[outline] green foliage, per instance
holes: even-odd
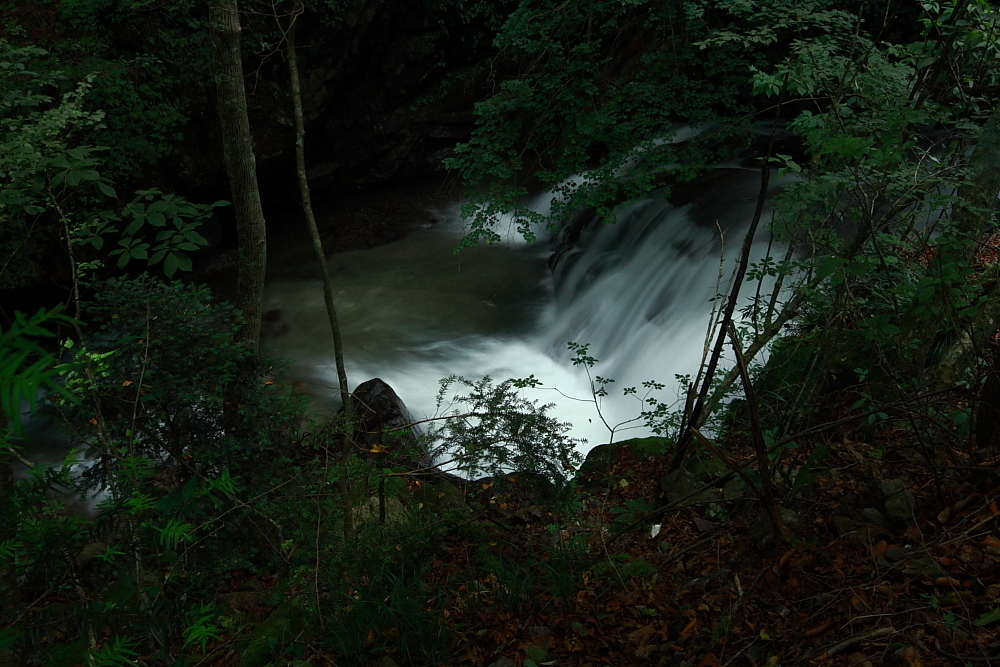
[[[99,163],[94,156],[98,149],[75,143],[74,136],[100,125],[105,114],[83,110],[83,101],[92,85],[93,77],[85,77],[56,101],[48,92],[63,78],[61,72],[45,68],[41,60],[46,51],[32,47],[19,48],[0,38],[0,125],[4,130],[0,143],[0,229],[9,243],[0,272],[0,287],[15,287],[34,278],[47,243],[58,237],[60,222],[67,199],[89,188],[97,188],[103,193],[113,192],[95,168]]]
[[[166,659],[167,651],[203,654],[222,638],[223,628],[210,599],[238,567],[267,567],[271,544],[282,543],[282,527],[266,514],[267,503],[248,504],[244,497],[260,498],[263,483],[281,486],[302,474],[289,466],[290,440],[302,416],[301,404],[270,383],[251,381],[236,416],[226,416],[227,386],[247,362],[245,350],[232,341],[233,317],[230,308],[212,306],[206,289],[143,278],[133,281],[118,279],[101,285],[87,313],[102,323],[81,341],[65,345],[65,355],[73,358],[46,371],[47,382],[60,384],[44,410],[63,424],[88,457],[68,456],[61,466],[35,466],[0,503],[0,568],[13,577],[18,594],[26,600],[47,599],[46,605],[27,608],[0,606],[0,624],[5,642],[21,664],[36,664],[72,654],[99,665],[132,665],[135,659]],[[89,490],[100,497],[93,520],[65,512],[52,496],[83,495]],[[75,636],[106,638],[91,649],[47,628],[76,627]],[[41,314],[18,323],[17,334],[34,333],[50,319]],[[11,343],[8,331],[3,340],[16,350],[36,350],[23,335]],[[265,453],[274,467],[262,470],[257,464]],[[229,470],[245,472],[238,481]]]
[[[55,356],[40,346],[35,338],[51,338],[56,335],[47,327],[56,324],[66,324],[74,321],[56,311],[42,309],[29,318],[16,311],[14,321],[6,331],[0,328],[0,409],[13,428],[13,435],[20,435],[23,431],[21,420],[21,403],[26,402],[30,411],[34,410],[38,399],[38,392],[43,389],[60,393],[69,400],[69,394],[56,379],[58,373]]]
[[[212,208],[228,204],[220,201],[210,206],[192,204],[175,195],[165,195],[154,189],[139,191],[136,198],[124,207],[120,215],[103,209],[102,198],[118,198],[106,175],[107,149],[79,143],[82,137],[103,129],[105,111],[87,111],[84,103],[94,85],[95,74],[86,74],[73,91],[63,94],[58,101],[40,91],[51,89],[63,76],[60,71],[44,70],[46,51],[32,47],[16,48],[0,39],[0,120],[8,131],[0,144],[0,227],[12,241],[8,255],[0,269],[0,286],[12,287],[35,278],[41,267],[35,259],[62,236],[101,251],[105,235],[119,232],[118,247],[106,256],[116,256],[119,269],[133,259],[146,259],[149,265],[161,263],[168,278],[178,270],[191,270],[191,262],[186,253],[208,244],[196,230],[203,220],[211,215]],[[160,229],[152,240],[136,236],[146,224]],[[87,269],[101,266],[99,257],[84,264]],[[123,231],[114,225],[124,219],[129,222]],[[39,72],[27,68],[39,66]]]
[[[540,475],[560,488],[566,483],[567,473],[580,464],[581,457],[575,449],[577,441],[564,435],[570,426],[557,421],[547,414],[552,404],[540,405],[519,395],[517,380],[507,380],[495,385],[488,376],[476,383],[454,375],[441,381],[437,400],[438,410],[453,409],[452,416],[428,432],[432,458],[450,461],[468,477],[474,478],[480,474],[499,475],[514,472],[525,472]],[[455,386],[469,393],[448,396],[449,391]]]
[[[105,642],[103,646],[95,650],[88,652],[86,663],[90,667],[133,667],[137,664],[131,659],[137,655],[134,648],[139,641],[115,636],[112,640]]]
[[[615,0],[562,3],[526,0],[510,15],[495,42],[502,55],[492,63],[497,93],[477,106],[478,127],[470,141],[456,148],[456,157],[449,163],[471,185],[488,185],[462,210],[471,227],[464,244],[498,241],[497,226],[508,223],[529,239],[540,224],[559,221],[566,213],[582,206],[593,206],[605,220],[613,220],[611,205],[645,194],[671,175],[684,179],[712,158],[701,139],[680,146],[670,143],[678,120],[705,128],[720,119],[720,110],[746,110],[738,100],[741,66],[754,62],[754,53],[726,45],[707,52],[698,49],[698,40],[707,37],[710,26],[706,13],[692,10],[692,4]],[[521,204],[530,180],[557,193],[550,211],[534,212]],[[731,132],[711,133],[714,141]]]
[[[107,254],[111,257],[118,256],[117,265],[122,269],[133,259],[147,260],[148,267],[162,262],[164,272],[169,279],[177,270],[190,271],[193,265],[186,253],[200,249],[208,243],[197,230],[203,221],[212,215],[213,208],[230,205],[228,201],[220,200],[211,205],[194,204],[177,195],[166,195],[155,189],[136,191],[136,197],[124,207],[119,216],[107,211],[102,212],[73,230],[73,241],[81,245],[89,245],[98,250],[103,248],[105,235],[120,231],[119,247]],[[147,225],[159,230],[152,239],[135,236]],[[114,223],[127,220],[129,224],[122,230],[118,230]]]

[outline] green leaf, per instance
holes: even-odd
[[[167,277],[172,277],[178,268],[179,264],[175,253],[168,253],[164,262],[164,272]]]
[[[192,271],[192,263],[191,259],[187,256],[183,254],[177,253],[170,253],[176,257],[177,264],[179,269],[183,271]]]
[[[126,227],[123,234],[130,237],[135,235],[143,225],[144,219],[140,217],[136,219]]]
[[[102,181],[98,181],[98,187],[103,194],[108,197],[112,198],[117,199],[118,197],[114,189],[109,185]]]
[[[975,624],[982,627],[1000,620],[1000,604],[991,611],[983,614],[975,621]]]

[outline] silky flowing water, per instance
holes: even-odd
[[[578,447],[583,454],[599,444],[650,433],[637,418],[642,407],[636,396],[623,396],[622,388],[635,386],[642,397],[642,381],[654,380],[666,386],[656,397],[669,403],[680,396],[676,374],[695,374],[701,361],[715,296],[726,287],[757,200],[760,171],[737,168],[718,169],[710,186],[691,203],[677,207],[659,193],[616,209],[616,224],[591,223],[551,270],[548,265],[558,238],[544,238],[530,245],[512,233],[500,244],[453,252],[464,231],[458,204],[428,213],[433,222],[420,225],[400,240],[374,248],[333,254],[329,257],[351,388],[376,376],[392,385],[416,420],[450,412],[447,402],[440,410],[436,402],[440,379],[455,374],[474,381],[487,375],[497,380],[535,376],[544,386],[524,391],[529,398],[556,405],[550,414],[571,425],[570,436],[587,441]],[[312,397],[313,410],[329,414],[340,405],[331,338],[312,246],[304,242],[288,245],[272,258],[281,278],[266,285],[265,310],[280,311],[280,319],[268,324],[262,348],[289,360],[287,377]],[[43,420],[29,419],[25,455],[43,465],[57,465],[68,451],[65,437]],[[585,367],[573,364],[567,342],[589,344],[589,354],[600,360],[590,375],[615,379],[598,410]],[[81,500],[72,495],[64,500],[76,510],[92,515],[100,496]],[[766,250],[767,232],[760,231],[752,256],[760,258]],[[551,199],[543,194],[532,205],[542,211]],[[80,471],[90,463],[86,460],[74,466]],[[17,467],[18,478],[28,473]]]
[[[715,295],[726,286],[756,202],[760,176],[757,170],[731,168],[718,171],[709,191],[690,203],[677,208],[660,194],[617,208],[617,224],[590,224],[576,247],[563,255],[553,271],[547,266],[556,240],[549,237],[529,245],[512,233],[502,243],[453,253],[464,229],[458,205],[431,212],[435,222],[421,226],[400,240],[376,248],[333,254],[329,258],[351,389],[369,378],[380,377],[394,388],[416,420],[440,414],[436,401],[439,379],[454,374],[475,380],[487,375],[497,380],[535,376],[544,386],[526,392],[529,398],[556,405],[551,414],[573,425],[570,435],[588,440],[581,452],[611,439],[608,427],[633,419],[613,435],[615,440],[649,433],[636,418],[642,406],[634,396],[623,396],[622,389],[653,380],[667,385],[657,396],[668,403],[678,398],[677,374],[695,374],[701,359]],[[283,256],[282,278],[267,284],[264,309],[280,310],[280,320],[271,326],[263,347],[291,360],[288,373],[322,408],[332,409],[339,401],[329,326],[311,247],[304,244]],[[600,361],[590,373],[615,380],[597,412],[585,367],[572,364],[567,342],[590,344],[589,354]],[[768,234],[760,232],[754,255],[762,255]],[[534,206],[545,206],[544,196]]]

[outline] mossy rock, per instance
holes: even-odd
[[[300,613],[296,607],[290,603],[285,603],[277,608],[259,627],[251,631],[249,643],[240,660],[240,667],[264,667],[273,661],[277,656],[279,651],[293,641],[303,629],[303,622]]]
[[[677,503],[683,500],[682,506],[716,502],[720,500],[721,494],[718,489],[707,489],[692,496],[703,484],[692,476],[690,472],[683,468],[665,474],[661,479],[660,485],[666,500],[671,503]]]
[[[589,451],[585,460],[577,472],[576,479],[586,488],[593,488],[601,486],[607,481],[603,477],[610,469],[618,453],[626,451],[647,457],[660,456],[669,451],[673,443],[671,439],[660,437],[647,437],[630,439],[615,443],[599,445]]]
[[[368,523],[378,523],[380,516],[380,504],[378,496],[372,496],[364,503],[357,506],[352,509],[354,525],[358,526]],[[394,497],[386,497],[385,502],[385,521],[386,525],[394,526],[406,524],[410,521],[410,515],[399,499]]]
[[[706,482],[730,472],[729,468],[720,460],[713,456],[693,456],[685,460],[683,467],[691,476],[695,480],[702,482]]]

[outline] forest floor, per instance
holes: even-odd
[[[466,491],[472,517],[484,530],[487,541],[450,537],[440,544],[423,577],[438,602],[427,603],[452,638],[446,657],[426,664],[501,667],[625,667],[655,665],[694,667],[745,666],[924,666],[1000,664],[1000,548],[998,459],[975,463],[954,448],[931,453],[914,446],[913,433],[889,426],[831,430],[786,452],[785,466],[804,472],[805,453],[822,446],[827,453],[811,480],[794,493],[786,492],[782,512],[794,539],[788,546],[775,543],[755,499],[719,488],[711,501],[697,495],[652,520],[632,522],[671,497],[650,472],[664,468],[665,460],[637,440],[611,448],[599,472],[581,474],[575,510],[556,516],[514,477]],[[395,648],[408,620],[401,616],[396,624],[369,628],[368,643],[386,647],[370,665],[425,664]],[[342,665],[343,657],[324,650],[319,635],[309,665]],[[485,572],[473,566],[485,548],[502,567]],[[706,460],[716,480],[727,471]],[[754,465],[749,455],[735,462],[750,470]]]
[[[465,653],[455,663],[477,665],[544,664],[581,666],[682,665],[693,667],[780,665],[904,665],[908,667],[1000,663],[1000,607],[1000,542],[997,525],[1000,470],[993,464],[929,467],[906,433],[891,431],[874,443],[855,440],[849,432],[826,444],[830,451],[811,489],[784,505],[794,544],[779,546],[772,541],[755,501],[692,504],[663,516],[656,536],[648,523],[627,533],[611,545],[607,527],[628,503],[663,495],[644,473],[660,463],[627,446],[618,449],[604,477],[605,491],[594,496],[576,522],[568,525],[556,536],[566,544],[574,531],[586,534],[587,550],[592,557],[577,584],[560,595],[549,592],[526,601],[518,610],[496,610],[457,594],[447,616]],[[551,562],[551,550],[538,548],[554,537],[545,527],[552,520],[538,520],[509,533],[501,544],[511,555]],[[447,585],[447,569],[457,567],[469,556],[458,546],[440,566],[440,585]],[[508,499],[495,507],[496,520],[524,510]]]

